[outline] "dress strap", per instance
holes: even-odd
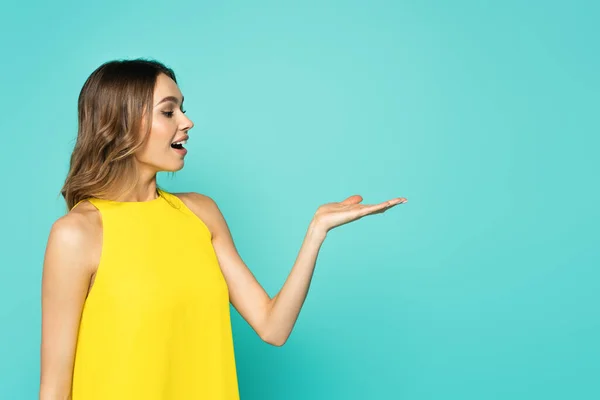
[[[84,201],[88,200],[92,201],[91,200],[90,198],[85,198],[79,201],[74,205],[72,206],[70,210],[72,210],[78,205]]]

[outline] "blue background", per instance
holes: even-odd
[[[161,60],[176,71],[188,116],[194,121],[185,168],[173,175],[159,173],[159,184],[171,191],[197,191],[214,197],[225,215],[242,258],[271,296],[275,296],[289,273],[316,207],[360,193],[368,204],[402,196],[410,202],[333,230],[323,244],[308,297],[288,343],[279,349],[262,342],[232,307],[232,317],[241,399],[600,399],[599,293],[600,277],[598,183],[600,59],[597,2],[513,1],[342,2],[338,1],[167,2],[129,1],[28,3],[5,5],[0,16],[2,54],[0,107],[2,207],[0,287],[0,398],[34,399],[39,386],[40,292],[43,255],[51,223],[64,213],[65,202],[57,195],[65,178],[77,128],[77,97],[86,77],[102,63],[111,59],[145,57]]]

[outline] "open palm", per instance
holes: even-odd
[[[314,219],[320,228],[327,232],[336,227],[361,218],[366,215],[382,213],[399,204],[407,203],[407,199],[402,197],[396,198],[377,204],[370,205],[360,204],[363,199],[361,195],[354,195],[349,197],[341,202],[328,203],[320,206],[315,214]]]

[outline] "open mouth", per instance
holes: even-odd
[[[172,143],[171,146],[172,148],[177,149],[184,149],[184,146],[187,142],[187,140],[182,140],[184,141],[176,142]]]

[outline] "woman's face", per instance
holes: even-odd
[[[195,124],[184,114],[183,97],[176,83],[166,75],[161,73],[157,78],[153,96],[152,123],[151,131],[145,146],[136,153],[136,157],[143,167],[149,169],[154,173],[160,171],[177,171],[183,167],[185,154],[185,143],[177,149],[172,146],[174,142],[187,137],[188,132]]]

